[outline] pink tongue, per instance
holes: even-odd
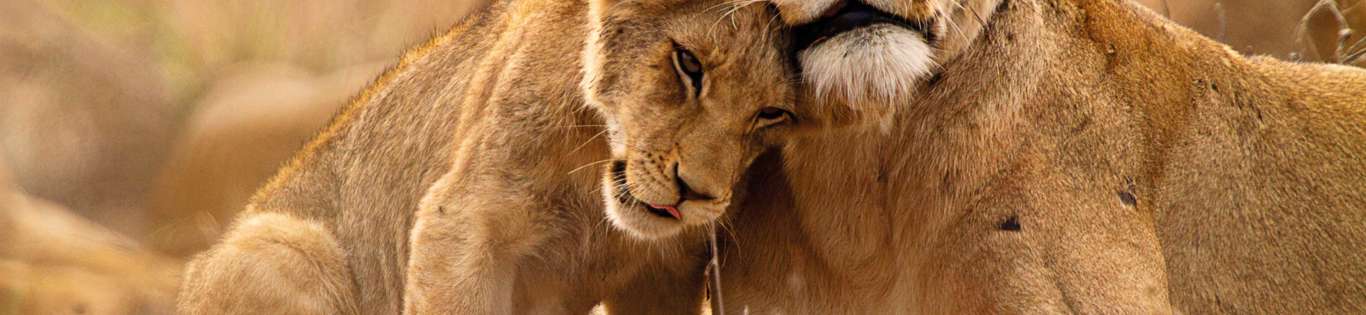
[[[664,210],[677,219],[682,219],[682,215],[676,207],[672,206],[665,206],[651,205],[651,207]]]

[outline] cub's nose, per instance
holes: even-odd
[[[676,184],[679,190],[679,194],[681,197],[680,204],[684,201],[711,201],[717,199],[713,196],[695,191],[679,173],[677,164],[674,168],[675,173],[674,176]]]

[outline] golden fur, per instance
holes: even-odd
[[[1262,57],[1245,57],[1124,0],[872,0],[868,3],[916,21],[935,21],[937,71],[891,105],[890,129],[858,127],[792,142],[779,155],[757,161],[749,199],[735,211],[734,232],[723,256],[729,312],[806,314],[991,313],[1366,313],[1366,171],[1366,71],[1341,66],[1291,63]],[[778,0],[788,22],[803,23],[821,14],[828,0]],[[816,103],[839,103],[845,100],[829,98]]]
[[[414,313],[585,313],[598,302],[623,313],[662,312],[696,313],[700,299],[702,244],[698,226],[710,220],[686,221],[721,215],[744,168],[763,147],[778,145],[785,134],[797,131],[796,119],[758,131],[752,118],[763,107],[791,108],[794,91],[778,33],[753,30],[780,26],[770,6],[729,6],[723,1],[690,2],[669,0],[599,1],[591,15],[588,2],[551,0],[497,1],[446,34],[411,52],[367,90],[257,194],[222,241],[189,265],[178,304],[181,313],[260,313],[393,314],[405,310]],[[637,216],[646,210],[598,188],[607,169],[600,162],[631,159],[625,187],[640,198],[681,191],[673,175],[716,199],[678,206],[684,218],[675,222]],[[688,96],[672,62],[672,40],[694,51],[707,67],[706,87],[697,97]],[[628,233],[669,239],[657,242],[641,241],[613,228],[603,211],[604,199],[620,205],[618,216],[661,221],[627,227]],[[689,138],[671,138],[668,128],[697,129]],[[608,142],[629,144],[633,150],[612,150]],[[585,69],[596,80],[580,85]],[[603,63],[580,62],[585,54]],[[584,91],[594,95],[592,105],[585,101]],[[605,31],[590,36],[590,25]],[[644,184],[645,176],[661,181]]]
[[[406,312],[417,314],[583,314],[602,301],[610,312],[624,314],[669,313],[689,314],[700,311],[703,260],[707,256],[698,226],[712,223],[727,207],[741,174],[760,151],[796,129],[792,124],[761,126],[754,113],[767,106],[790,107],[795,94],[778,31],[765,27],[781,25],[765,6],[732,7],[724,1],[653,0],[641,1],[596,0],[590,5],[587,30],[575,25],[575,35],[557,35],[561,40],[536,40],[542,50],[514,63],[579,64],[563,55],[566,49],[584,49],[584,93],[588,104],[602,116],[607,128],[597,137],[545,137],[556,129],[586,127],[596,119],[539,124],[542,114],[503,105],[490,105],[487,118],[465,121],[451,171],[436,184],[422,203],[412,237]],[[706,69],[701,91],[693,91],[674,64],[675,45],[693,51]],[[539,18],[512,13],[508,33],[564,29],[567,18]],[[529,85],[564,93],[562,81],[539,78],[570,78],[576,74],[529,68],[522,73],[538,74]],[[585,8],[529,2],[508,9],[552,7],[551,15],[581,17]],[[649,213],[643,204],[676,206],[681,218],[667,218]],[[689,199],[677,182],[714,199]],[[556,100],[577,107],[582,100],[572,98]],[[614,166],[587,168],[604,161]],[[613,222],[627,233],[610,229]]]

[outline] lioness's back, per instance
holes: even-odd
[[[1192,120],[1170,157],[1156,202],[1158,231],[1167,259],[1173,303],[1185,310],[1199,313],[1221,311],[1246,312],[1279,312],[1364,310],[1361,299],[1366,295],[1366,253],[1366,181],[1362,177],[1366,172],[1366,70],[1338,66],[1297,64],[1268,59],[1247,60],[1244,71],[1212,75],[1198,88],[1202,93],[1192,102],[1202,119]]]

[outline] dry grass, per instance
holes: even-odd
[[[1366,44],[1361,42],[1362,36],[1357,30],[1366,29],[1366,8],[1362,4],[1363,0],[1185,0],[1181,1],[1161,0],[1138,0],[1156,11],[1205,35],[1226,43],[1238,50],[1250,55],[1269,55],[1282,59],[1362,65],[1360,53]]]
[[[451,24],[464,10],[460,1],[434,0],[365,1],[361,0],[220,1],[180,0],[0,0],[0,161],[0,173],[13,170],[15,187],[0,175],[0,314],[156,314],[169,313],[181,259],[211,242],[246,196],[326,120],[330,113],[406,47]],[[215,197],[183,201],[152,196]]]
[[[197,129],[191,119],[227,81],[259,64],[279,64],[301,73],[303,91],[287,91],[311,95],[315,99],[296,102],[326,110],[345,100],[358,87],[328,83],[334,81],[363,82],[376,74],[381,65],[396,57],[409,43],[417,42],[453,23],[465,9],[462,1],[430,0],[365,1],[361,0],[237,1],[160,0],[7,0],[0,3],[0,105],[0,153],[10,161],[18,182],[30,193],[68,205],[79,213],[130,235],[143,236],[151,226],[144,212],[152,184],[184,131]],[[310,131],[286,131],[263,141],[280,141],[286,157]],[[238,84],[238,90],[221,92],[251,95],[266,103],[283,90]],[[299,126],[319,125],[326,115],[295,117]],[[294,74],[280,72],[256,77],[289,76]],[[367,64],[366,71],[342,71]],[[348,77],[333,79],[334,72]],[[260,162],[276,165],[274,160]]]
[[[1366,36],[1358,32],[1366,21],[1365,15],[1366,5],[1361,1],[1339,0],[1320,0],[1305,14],[1297,28],[1297,39],[1319,60],[1349,65],[1358,65],[1366,61]],[[1334,46],[1331,52],[1323,52],[1322,45],[1316,45],[1309,43],[1315,36],[1326,33],[1334,35],[1334,40],[1328,42]],[[1331,16],[1331,23],[1315,22],[1316,17]],[[1316,27],[1320,30],[1315,31]]]

